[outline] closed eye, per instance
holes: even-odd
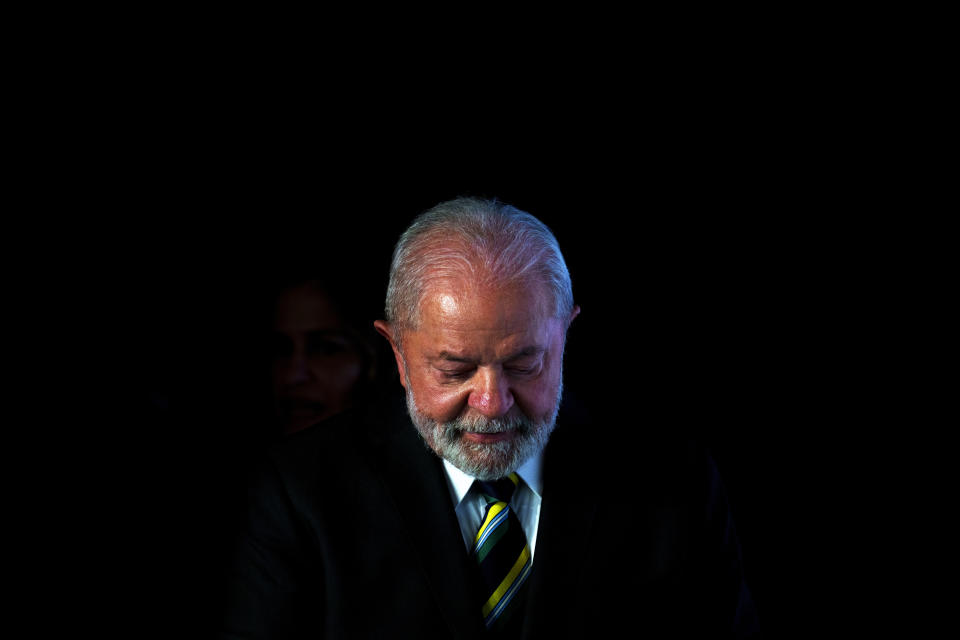
[[[463,380],[469,378],[472,374],[474,370],[439,370],[439,372],[444,379],[455,380]]]
[[[532,375],[538,373],[540,369],[539,365],[535,365],[530,367],[509,367],[505,370],[512,375],[523,376]]]

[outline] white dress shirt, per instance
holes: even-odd
[[[517,515],[526,536],[532,559],[535,550],[541,504],[542,479],[541,474],[542,453],[530,458],[516,472],[523,480],[515,491],[510,502],[510,509]],[[445,459],[443,461],[453,502],[467,551],[472,551],[476,535],[482,522],[487,502],[478,492],[470,490],[475,480]]]

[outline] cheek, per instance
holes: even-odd
[[[363,375],[363,365],[362,360],[357,354],[342,354],[334,357],[326,356],[319,356],[312,358],[309,363],[313,379],[312,386],[315,392],[322,393],[327,402],[340,402],[345,401],[359,383]]]
[[[361,358],[354,354],[350,354],[335,358],[325,358],[319,369],[317,377],[326,381],[330,388],[344,390],[352,388],[360,380],[363,370]]]
[[[517,404],[524,414],[533,419],[539,419],[545,415],[552,412],[556,398],[557,386],[545,381],[535,384],[519,386],[514,390],[514,398]]]
[[[536,380],[523,384],[519,384],[514,387],[514,398],[520,409],[528,416],[534,419],[540,419],[552,413],[556,407],[558,393],[561,380],[561,371],[557,368],[544,371],[543,375]]]
[[[411,378],[411,390],[414,396],[418,409],[430,418],[442,422],[452,420],[460,415],[467,403],[468,394],[465,390],[448,388],[414,375]]]

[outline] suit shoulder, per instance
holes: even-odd
[[[380,445],[398,425],[398,416],[388,408],[372,406],[349,410],[288,437],[270,448],[266,455],[269,464],[277,469],[281,475],[303,478],[307,476],[312,478],[324,473],[340,473],[345,469],[354,470],[367,466],[370,452]]]

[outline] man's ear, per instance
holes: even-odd
[[[569,317],[567,324],[567,328],[569,328],[575,318],[579,315],[581,310],[579,305],[574,305],[573,309]]]
[[[407,388],[407,383],[405,375],[405,368],[403,364],[403,358],[398,346],[395,336],[396,330],[394,326],[387,322],[382,320],[375,320],[374,325],[376,331],[386,338],[390,344],[395,358],[401,384],[405,388]]]

